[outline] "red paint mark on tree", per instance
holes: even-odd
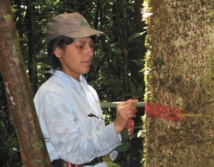
[[[168,106],[159,105],[157,104],[145,103],[145,111],[147,115],[147,116],[155,118],[163,118],[167,119],[171,121],[183,121],[183,111],[179,109]]]

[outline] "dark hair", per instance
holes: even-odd
[[[66,46],[70,44],[74,41],[74,39],[66,36],[60,36],[56,38],[49,42],[48,47],[48,55],[50,59],[51,65],[53,70],[61,69],[61,64],[59,60],[54,53],[54,50],[58,47],[63,50],[65,50]]]

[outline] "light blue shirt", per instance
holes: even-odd
[[[34,101],[39,121],[45,140],[48,152],[51,160],[60,159],[76,164],[82,164],[90,161],[97,157],[105,156],[110,153],[114,154],[113,159],[117,153],[112,152],[117,146],[121,145],[120,137],[116,133],[113,123],[105,126],[97,92],[90,86],[82,75],[80,77],[80,82],[60,71],[56,70],[52,76],[41,86],[35,96]],[[97,167],[105,167],[107,166],[105,162],[94,165]]]

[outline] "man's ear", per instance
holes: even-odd
[[[63,53],[62,52],[62,48],[61,50],[58,46],[54,51],[55,56],[58,58],[62,57]]]

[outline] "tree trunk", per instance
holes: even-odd
[[[18,39],[12,12],[10,2],[9,0],[0,0],[0,27],[1,25],[0,34],[0,68],[3,78],[5,84],[5,88],[7,93],[7,97],[12,116],[16,130],[19,142],[22,158],[24,166],[29,167],[43,167],[51,166],[46,149],[42,134],[39,125],[35,111],[32,99],[30,88],[24,66],[23,58],[22,58]]]
[[[190,0],[186,1],[172,0],[148,0],[144,2],[144,17],[148,27],[147,32],[147,40],[146,42],[148,51],[146,57],[145,71],[146,87],[145,99],[146,105],[146,136],[144,146],[144,166],[149,167],[184,167],[212,167],[214,164],[214,75],[214,23],[213,19],[214,13],[214,1],[208,0]]]
[[[36,45],[35,41],[37,41],[36,36],[36,24],[34,7],[33,3],[34,1],[27,0],[27,11],[26,18],[28,25],[27,23],[28,35],[28,45],[29,49],[28,54],[28,61],[29,79],[33,93],[34,95],[37,90],[37,74],[36,59],[37,61]]]

